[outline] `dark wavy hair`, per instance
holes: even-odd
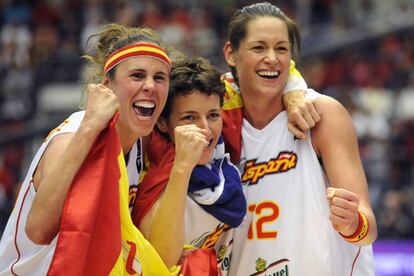
[[[220,105],[222,105],[225,91],[225,87],[222,81],[220,72],[207,60],[201,57],[189,57],[181,56],[174,59],[171,70],[169,92],[166,104],[161,114],[161,117],[168,118],[170,114],[173,100],[176,96],[183,95],[187,95],[198,91],[207,95],[217,94],[220,98]]]

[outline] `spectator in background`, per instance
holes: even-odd
[[[30,67],[30,59],[29,50],[31,46],[31,42],[32,38],[29,30],[25,23],[25,19],[11,17],[1,30],[0,37],[0,70],[1,74],[0,81],[0,122],[15,121],[26,119],[33,115],[35,108],[35,98],[33,86],[33,73]],[[12,11],[9,16],[12,16]]]

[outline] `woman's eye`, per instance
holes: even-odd
[[[214,112],[216,113],[211,113],[208,115],[209,119],[216,120],[220,118],[221,116],[221,114],[217,112],[218,113]]]
[[[158,81],[162,81],[166,80],[166,76],[162,75],[156,75],[155,77],[154,75],[154,80]]]
[[[289,49],[286,47],[280,47],[276,48],[276,51],[280,53],[284,53],[288,51]]]
[[[131,75],[133,78],[140,79],[145,78],[145,74],[143,73],[141,73],[137,72],[139,73],[134,73]]]
[[[264,49],[263,46],[255,46],[251,48],[253,49],[252,50],[256,52],[264,51],[262,50]]]
[[[196,118],[195,117],[194,115],[186,115],[182,117],[181,120],[184,121],[192,121]]]

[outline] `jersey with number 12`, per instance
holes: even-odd
[[[369,276],[374,274],[372,251],[371,246],[357,246],[344,241],[333,228],[329,220],[329,208],[326,196],[326,188],[329,184],[313,149],[309,132],[307,135],[308,139],[303,141],[295,139],[287,128],[287,112],[282,112],[263,129],[259,130],[254,128],[244,119],[242,133],[243,144],[240,168],[242,172],[242,180],[248,205],[247,218],[243,224],[235,230],[232,261],[230,267],[230,275],[300,275],[316,275],[320,276],[353,275]]]

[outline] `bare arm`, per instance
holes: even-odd
[[[190,178],[193,169],[197,164],[205,147],[209,144],[206,138],[207,132],[193,125],[180,126],[175,128],[175,141],[176,155],[174,163],[167,186],[163,194],[152,207],[150,211],[145,215],[140,225],[140,229],[144,235],[154,247],[160,255],[167,266],[176,265],[182,253],[184,242],[184,236],[185,226],[184,219],[187,191]]]
[[[312,130],[312,141],[317,154],[321,157],[330,183],[332,187],[327,190],[327,196],[331,209],[330,219],[334,228],[339,232],[345,236],[351,235],[356,231],[359,222],[357,210],[364,212],[369,222],[369,231],[366,237],[357,243],[360,244],[371,244],[376,239],[377,233],[376,221],[370,204],[368,192],[368,187],[359,154],[357,136],[350,117],[345,108],[337,101],[328,97],[324,96],[316,100],[317,107],[321,112],[322,121]]]
[[[300,73],[295,67],[295,62],[291,60],[289,77],[284,89],[283,104],[288,113],[288,130],[298,138],[302,139],[306,139],[305,131],[307,131],[320,121],[319,113],[313,104],[315,100],[305,99],[305,92],[308,87],[304,79]]]
[[[306,99],[305,96],[305,92],[301,90],[293,90],[295,91],[290,91],[283,95],[283,104],[288,113],[288,130],[292,133],[297,137],[301,139],[306,139],[305,132],[316,125],[320,120],[320,115],[317,109],[314,105],[314,100]]]
[[[52,241],[59,231],[60,220],[66,195],[75,176],[90,150],[92,144],[97,136],[106,126],[118,107],[118,102],[116,96],[108,89],[102,85],[90,85],[88,88],[88,101],[85,116],[77,132],[73,133],[57,135],[50,143],[39,163],[38,167],[32,180],[37,191],[26,222],[25,230],[29,238],[36,244],[48,244]]]

